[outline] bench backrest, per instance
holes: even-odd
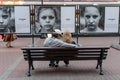
[[[91,46],[87,47],[83,47],[73,48],[57,47],[25,47],[21,48],[23,51],[25,61],[26,60],[28,60],[28,56],[30,56],[30,59],[38,61],[36,60],[48,60],[53,59],[57,60],[55,59],[64,60],[95,60],[102,59],[106,59],[107,54],[108,50],[110,47],[100,46]]]

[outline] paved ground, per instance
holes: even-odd
[[[39,61],[34,62],[35,69],[36,70],[32,71],[32,75],[31,77],[27,77],[26,75],[27,69],[27,63],[28,62],[24,61],[23,56],[21,49],[21,47],[32,44],[32,39],[28,38],[19,38],[13,42],[12,45],[15,47],[11,48],[6,48],[5,43],[1,41],[0,42],[0,80],[120,80],[120,66],[119,62],[120,58],[120,51],[112,48],[109,49],[107,58],[103,63],[103,69],[104,75],[102,76],[97,73],[99,73],[98,70],[95,69],[96,63],[96,61],[71,61],[69,66],[67,67],[65,67],[63,62],[61,60],[60,65],[58,68],[50,68],[48,65],[48,61]],[[117,37],[80,37],[79,39],[79,43],[83,45],[82,46],[102,45],[105,45],[110,46],[114,43],[118,43],[118,41],[119,41]],[[35,38],[35,45],[40,45],[42,46],[44,40],[43,39]]]

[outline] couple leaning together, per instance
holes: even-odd
[[[81,46],[80,44],[76,44],[73,40],[70,32],[67,30],[64,31],[62,35],[61,31],[59,29],[55,29],[54,34],[53,32],[52,37],[50,37],[46,38],[43,44],[44,47],[74,47],[72,48],[76,47]],[[49,66],[52,67],[58,67],[59,60],[50,60]],[[68,60],[63,62],[66,64],[64,65],[68,66],[69,62]]]

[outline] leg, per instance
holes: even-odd
[[[6,44],[6,47],[10,47],[8,45],[8,41]]]
[[[11,45],[11,41],[8,41],[6,45],[9,49],[10,48],[13,47]]]
[[[14,46],[11,46],[11,40],[9,43],[9,47],[12,48]]]
[[[69,60],[65,60],[64,62],[66,66],[67,67],[69,63]]]
[[[56,60],[56,64],[59,64],[59,60]]]
[[[50,60],[49,66],[52,67],[54,67],[55,66],[54,61],[55,60]]]
[[[59,60],[56,60],[55,63],[55,67],[56,67],[60,66],[57,64],[59,64]]]

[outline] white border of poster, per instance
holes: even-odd
[[[15,6],[15,22],[16,32],[14,33],[30,33],[30,7],[28,6]]]
[[[75,6],[69,6],[67,7],[61,7],[61,29],[62,31],[67,30],[69,30],[71,32],[75,32]]]
[[[118,32],[119,20],[119,7],[105,7],[105,28],[104,32]]]

